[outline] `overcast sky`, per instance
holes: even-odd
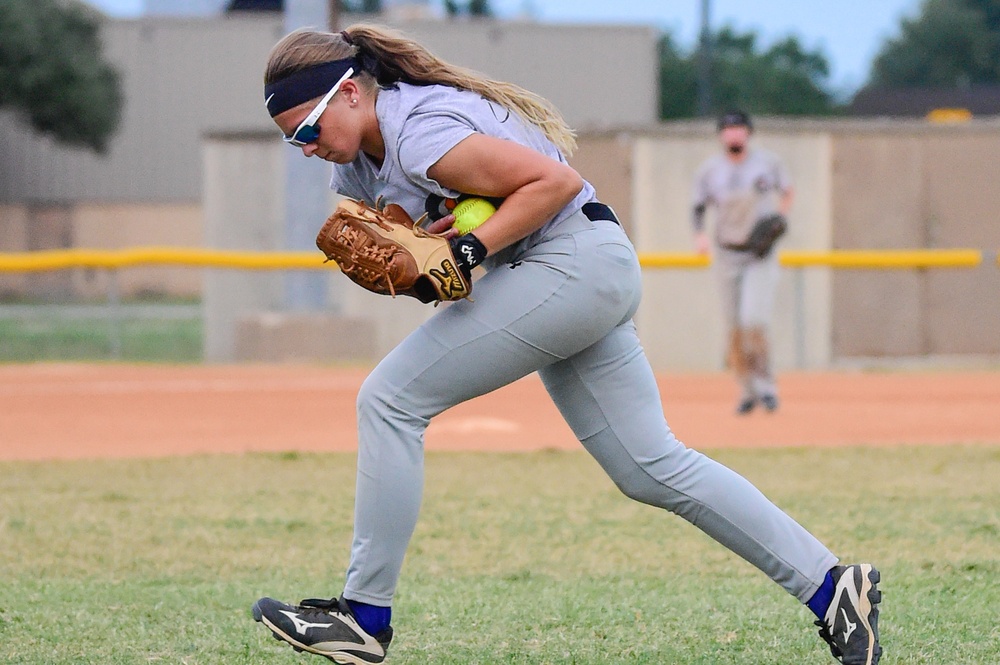
[[[831,84],[841,95],[851,92],[865,82],[871,61],[886,38],[897,34],[900,18],[918,12],[921,0],[710,0],[712,27],[716,29],[727,24],[741,30],[755,30],[766,45],[790,35],[796,35],[807,49],[821,49],[831,64]],[[497,16],[511,18],[528,13],[542,21],[570,23],[638,23],[651,25],[674,34],[681,47],[690,48],[695,44],[700,26],[701,0],[489,0]],[[86,0],[113,16],[129,17],[141,14],[145,0]],[[442,0],[430,0],[432,4],[440,5]]]

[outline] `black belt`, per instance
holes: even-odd
[[[611,207],[598,202],[588,202],[582,206],[582,211],[585,216],[592,221],[604,220],[613,222],[620,225],[620,223]]]

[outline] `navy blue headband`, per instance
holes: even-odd
[[[281,113],[298,105],[326,94],[330,89],[352,66],[357,74],[361,69],[358,61],[352,57],[344,59],[326,62],[300,70],[288,76],[268,84],[264,88],[265,104],[272,118]]]

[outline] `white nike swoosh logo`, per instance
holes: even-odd
[[[274,96],[275,93],[273,93],[267,97],[265,101],[265,106],[268,107],[271,100]]]

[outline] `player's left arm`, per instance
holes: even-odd
[[[518,241],[540,228],[566,206],[582,189],[584,180],[573,168],[525,146],[509,141],[476,133],[468,136],[453,147],[428,169],[427,176],[446,188],[482,196],[503,198],[504,202],[490,218],[475,230],[475,235],[492,253]]]

